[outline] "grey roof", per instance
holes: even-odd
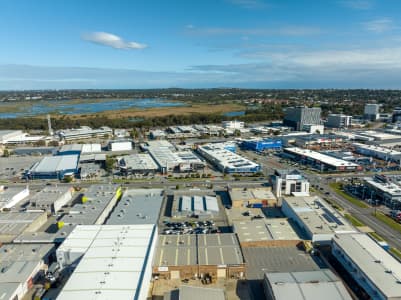
[[[0,262],[4,262],[6,261],[10,262],[15,261],[35,261],[40,260],[49,255],[54,249],[54,244],[5,244],[0,247]]]
[[[163,189],[134,189],[130,190],[126,190],[123,195],[122,198],[114,209],[106,223],[109,225],[117,225],[140,224],[155,224],[157,223],[162,203],[164,196]]]
[[[357,267],[371,283],[387,297],[393,299],[401,298],[401,287],[400,283],[401,277],[401,263],[386,251],[367,235],[360,233],[356,233],[354,234],[337,234],[333,239],[333,243],[345,253],[347,258],[354,263]]]
[[[82,150],[83,145],[81,144],[66,144],[61,147],[59,151],[60,153],[70,151],[74,151],[81,152]]]
[[[22,233],[17,237],[13,240],[13,243],[20,243],[25,244],[34,243],[32,244],[39,243],[50,243],[61,242],[68,237],[68,236],[72,231],[75,227],[77,225],[70,225],[68,224],[64,226],[61,229],[54,233],[50,233],[41,231],[33,232],[26,232]]]
[[[224,289],[199,287],[194,286],[182,285],[179,289],[179,300],[206,300],[204,299],[211,300],[226,300],[225,296]]]
[[[121,163],[124,163],[120,166],[127,168],[127,169],[138,170],[157,170],[158,166],[150,154],[146,153],[140,153],[138,154],[134,154],[127,156],[125,156],[121,158]]]
[[[343,283],[336,277],[332,271],[328,270],[322,270],[318,271],[297,272],[279,273],[265,273],[265,281],[268,286],[270,286],[273,294],[273,298],[277,300],[297,299],[312,300],[318,300],[322,299],[329,300],[350,300],[352,299],[350,295],[347,291]]]
[[[45,157],[39,162],[32,167],[30,171],[36,173],[52,173],[61,172],[67,170],[75,169],[77,168],[78,160],[79,155],[60,155],[62,156],[57,156]]]
[[[6,205],[10,203],[14,196],[18,195],[20,193],[26,189],[26,187],[8,187],[5,189],[0,189],[0,210]],[[20,200],[20,201],[24,199],[24,198]],[[19,201],[16,203],[15,203],[16,205]]]
[[[91,185],[88,190],[84,191],[84,195],[88,200],[84,203],[79,203],[74,205],[70,210],[69,214],[63,216],[61,220],[63,222],[66,224],[87,225],[91,225],[96,223],[102,213],[108,208],[111,201],[115,196],[117,189],[120,187],[116,185]]]
[[[236,232],[241,243],[246,242],[260,241],[279,240],[299,240],[301,239],[296,232],[290,223],[286,218],[282,218],[274,219],[271,218],[267,219],[254,220],[240,221],[233,221],[233,225],[235,232]]]
[[[185,235],[180,236],[170,235],[160,235],[153,262],[155,266],[167,266],[198,265],[239,265],[244,263],[242,253],[235,234],[226,234]]]
[[[286,272],[309,271],[319,270],[326,265],[322,262],[317,260],[304,251],[294,246],[292,247],[243,247],[242,249],[247,267],[247,278],[251,280],[259,279],[259,280],[263,278],[264,273],[269,272]]]
[[[60,186],[47,186],[30,198],[29,200],[31,203],[35,203],[37,207],[44,205],[51,205],[66,194],[70,193],[72,197],[72,187],[70,186],[58,185]]]
[[[197,252],[196,243],[197,245],[196,235],[159,235],[158,244],[156,249],[154,258],[153,263],[154,266],[176,266],[197,265]]]
[[[29,226],[39,218],[46,214],[42,212],[4,212],[0,214],[0,235],[17,235],[21,233]]]

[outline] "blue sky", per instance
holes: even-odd
[[[395,0],[215,0],[114,0],[71,0],[67,1],[43,0],[1,0],[0,5],[0,89],[116,88],[201,87],[303,88],[401,88],[401,1]]]

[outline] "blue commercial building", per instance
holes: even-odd
[[[42,160],[34,164],[25,174],[27,178],[32,179],[63,179],[67,175],[73,175],[75,176],[78,172],[78,165],[79,155],[62,155],[60,156],[44,157]]]
[[[277,139],[278,140],[272,139],[265,139],[263,140],[247,140],[242,142],[241,147],[247,150],[252,150],[257,152],[261,152],[265,150],[281,150],[282,148],[282,141]]]

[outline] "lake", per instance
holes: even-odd
[[[177,107],[186,106],[185,103],[169,101],[163,98],[143,98],[139,99],[123,99],[89,100],[78,103],[75,101],[70,100],[52,101],[44,101],[32,102],[26,105],[26,102],[21,102],[21,106],[26,106],[15,112],[0,112],[0,118],[12,118],[34,116],[49,114],[62,114],[66,115],[85,114],[90,114],[108,111],[130,109],[128,108],[144,109],[166,107]],[[9,107],[10,103],[0,104],[0,109],[2,104]],[[18,103],[14,103],[14,105],[18,105]]]

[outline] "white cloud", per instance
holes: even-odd
[[[366,30],[377,33],[381,33],[394,29],[394,25],[392,20],[388,18],[381,18],[383,19],[378,19],[363,23],[363,27],[364,26]]]
[[[147,47],[147,45],[136,42],[130,41],[126,41],[120,37],[116,35],[110,33],[104,32],[92,32],[90,33],[86,33],[81,36],[83,40],[102,45],[111,47],[117,49],[143,49]]]
[[[345,7],[357,10],[367,10],[373,8],[374,4],[375,3],[371,0],[344,0],[339,3]]]

